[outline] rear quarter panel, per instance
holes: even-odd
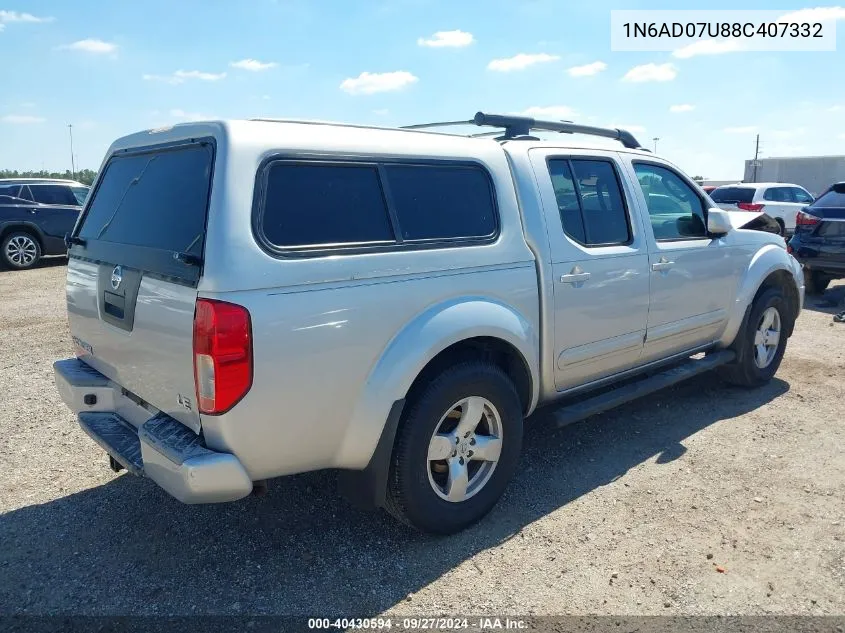
[[[537,323],[537,279],[531,262],[504,267],[335,284],[328,287],[292,290],[276,289],[227,294],[225,299],[248,307],[252,320],[254,348],[254,378],[251,390],[235,408],[222,416],[202,416],[204,434],[209,446],[236,453],[253,479],[330,467],[363,468],[370,459],[393,401],[402,398],[425,362],[453,342],[474,336],[497,334],[506,340],[509,333],[520,330],[519,324]],[[504,306],[513,317],[513,329],[501,327],[485,312],[494,305]],[[470,307],[463,317],[446,316],[446,326],[438,328],[436,316],[461,305]],[[523,327],[522,346],[529,355],[537,343],[532,327]],[[380,361],[396,340],[400,352],[386,366]]]
[[[231,411],[219,416],[202,416],[203,433],[210,447],[235,453],[254,480],[329,467],[363,468],[370,459],[393,402],[402,397],[424,362],[456,337],[495,332],[494,306],[504,306],[515,316],[507,322],[527,324],[514,338],[521,339],[527,355],[536,358],[539,305],[536,265],[524,237],[511,172],[501,146],[493,141],[394,131],[276,123],[235,122],[228,125],[226,138],[219,138],[216,171],[207,231],[204,274],[198,289],[200,296],[234,302],[249,308],[252,320],[254,348],[254,380],[251,390]],[[470,160],[485,168],[493,181],[500,218],[500,233],[493,243],[413,251],[351,254],[316,257],[273,257],[259,247],[252,231],[253,196],[258,166],[271,155],[299,158],[380,158]],[[460,304],[480,306],[474,319],[448,319],[453,328],[413,344],[407,334],[438,312]],[[399,346],[412,361],[398,363],[385,373],[384,353]]]

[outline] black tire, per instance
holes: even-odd
[[[14,231],[5,235],[0,245],[0,261],[8,268],[22,270],[34,267],[40,260],[42,256],[41,246],[38,238],[31,233],[24,231]]]
[[[780,218],[775,218],[775,219],[779,226],[779,235],[785,238],[786,236],[786,230],[784,220]]]
[[[822,295],[830,283],[831,279],[818,271],[804,269],[805,279],[805,289],[807,294],[812,295]]]
[[[725,380],[733,384],[746,387],[758,387],[770,381],[777,371],[784,355],[787,342],[787,333],[792,331],[793,314],[785,300],[783,293],[779,288],[771,288],[758,295],[753,304],[747,321],[743,326],[731,347],[737,354],[737,361],[720,368],[720,373]],[[755,336],[766,311],[773,307],[778,313],[780,321],[780,335],[777,348],[769,364],[761,368],[755,360]]]
[[[409,401],[398,428],[388,484],[386,509],[399,520],[424,532],[443,534],[455,533],[478,521],[490,511],[503,493],[514,473],[520,458],[523,428],[523,415],[521,402],[512,382],[498,366],[480,361],[468,361],[447,369],[414,394]],[[501,427],[502,446],[498,461],[486,483],[467,499],[457,502],[446,500],[437,494],[430,480],[429,444],[443,417],[457,402],[473,396],[484,398],[495,407]]]

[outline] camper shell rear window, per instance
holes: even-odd
[[[132,267],[195,284],[198,280],[203,258],[206,225],[214,163],[214,143],[209,140],[117,153],[109,159],[92,193],[76,231],[77,243],[71,250],[72,255]]]

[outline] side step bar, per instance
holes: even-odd
[[[733,361],[737,355],[731,349],[711,353],[700,359],[690,359],[661,372],[637,379],[624,385],[560,407],[552,414],[559,428],[611,409],[623,404],[673,385],[692,377]]]

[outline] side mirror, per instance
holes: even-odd
[[[710,235],[720,237],[727,234],[733,228],[728,214],[724,211],[720,209],[709,209],[707,215],[707,230]]]

